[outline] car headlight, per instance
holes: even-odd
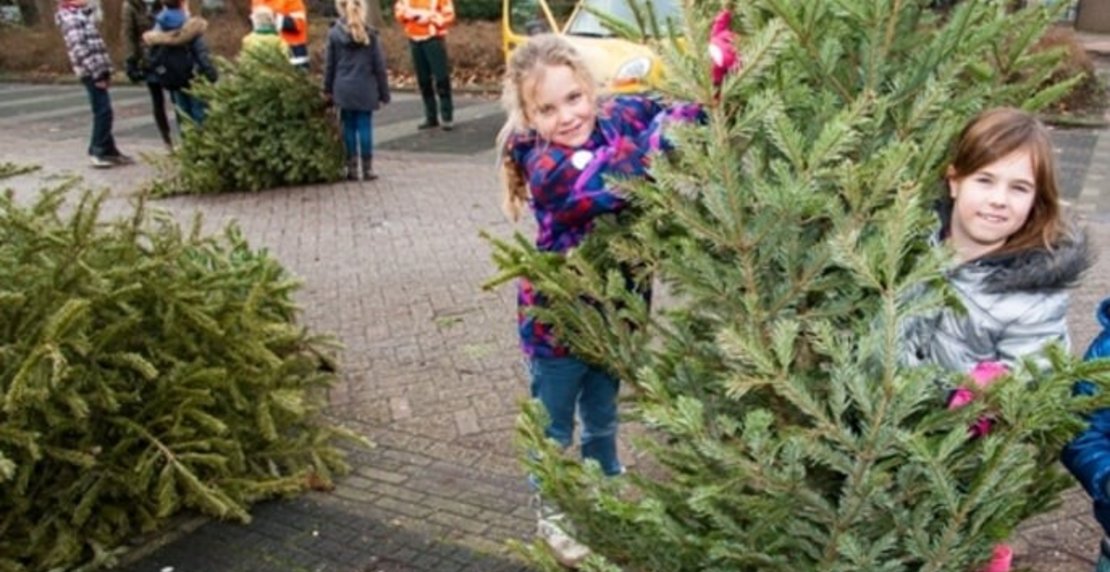
[[[621,83],[641,80],[649,74],[652,64],[650,58],[642,56],[638,56],[631,59],[623,63],[618,69],[614,77],[614,81]]]

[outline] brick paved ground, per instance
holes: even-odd
[[[266,503],[253,510],[254,522],[248,527],[188,519],[159,539],[145,539],[124,569],[131,572],[248,570],[333,572],[476,571],[525,570],[504,552],[505,539],[528,537],[532,527],[526,492],[510,443],[517,403],[525,394],[512,320],[512,293],[507,289],[485,294],[477,286],[493,272],[486,245],[476,235],[480,228],[504,235],[512,229],[500,218],[492,156],[488,153],[436,155],[384,151],[375,160],[382,179],[374,184],[341,184],[199,198],[185,196],[156,202],[182,219],[200,210],[212,229],[234,218],[254,245],[267,248],[306,283],[298,298],[304,309],[303,321],[315,330],[335,332],[346,345],[342,382],[330,394],[332,416],[379,443],[377,449],[351,453],[356,470],[331,494],[312,493],[294,501]],[[44,171],[6,182],[25,201],[43,181],[74,171],[94,185],[112,188],[108,214],[123,212],[137,182],[152,175],[146,166],[96,172],[84,168],[84,134],[44,131],[37,135],[4,127],[0,136],[0,157],[7,161],[43,164]],[[1091,568],[1100,533],[1082,491],[1072,490],[1059,510],[1027,523],[1015,541],[1022,564],[1037,571],[1077,571]],[[1110,131],[1058,132],[1066,195],[1086,218],[1098,250],[1110,240]],[[1107,292],[1110,262],[1103,259],[1074,295],[1071,320],[1076,348],[1083,348],[1096,331],[1092,308]],[[157,151],[158,145],[139,131],[120,140],[126,152]],[[437,139],[437,148],[459,152],[466,142]],[[483,135],[489,118],[476,117],[472,135]]]

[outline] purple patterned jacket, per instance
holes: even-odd
[[[657,101],[642,96],[621,96],[604,101],[599,112],[596,126],[588,141],[577,148],[569,148],[543,140],[533,131],[511,135],[505,151],[522,170],[531,194],[531,205],[537,224],[536,247],[542,251],[563,253],[582,242],[597,216],[621,211],[627,203],[621,196],[605,185],[604,176],[626,178],[646,176],[649,152],[671,148],[661,133],[665,124],[672,121],[692,121],[702,116],[700,107],[693,104],[679,104],[666,109]],[[554,339],[550,325],[538,321],[527,309],[544,303],[528,280],[521,279],[518,293],[518,328],[524,353],[531,357],[566,357],[570,351]]]

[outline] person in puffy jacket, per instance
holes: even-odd
[[[1049,365],[1041,350],[1051,341],[1069,345],[1066,319],[1069,289],[1091,263],[1084,233],[1063,220],[1056,179],[1053,149],[1047,129],[1032,115],[1013,108],[997,108],[983,112],[962,129],[944,179],[946,194],[938,209],[941,227],[933,242],[951,247],[955,254],[955,264],[947,273],[947,280],[966,312],[947,307],[928,315],[912,317],[903,323],[903,363],[908,366],[934,365],[950,372],[967,373],[982,387],[998,375],[1017,369],[1024,358],[1031,358],[1043,366]],[[1005,543],[997,545],[984,571],[1002,572],[1010,569],[1013,550]],[[969,431],[972,436],[980,436],[990,431],[990,419],[981,419]],[[961,388],[949,392],[948,407],[959,407]],[[986,367],[994,372],[980,379],[975,374]]]
[[[1019,109],[1001,108],[984,112],[963,129],[945,178],[946,196],[938,211],[942,225],[935,242],[946,244],[955,251],[955,265],[947,272],[947,279],[967,312],[946,308],[929,315],[910,318],[903,325],[903,362],[909,366],[932,364],[953,372],[967,373],[983,362],[999,362],[1012,370],[1028,355],[1048,365],[1040,350],[1050,341],[1069,345],[1066,318],[1069,290],[1091,264],[1085,234],[1062,219],[1051,141],[1047,130],[1037,119]]]
[[[359,164],[361,160],[361,173],[363,181],[372,181],[378,177],[372,170],[373,148],[372,125],[373,112],[391,101],[384,54],[376,31],[368,28],[365,22],[366,10],[362,0],[337,0],[336,9],[342,16],[329,31],[326,50],[323,92],[326,98],[334,103],[339,109],[347,160],[347,180],[359,181]]]
[[[1110,485],[1110,409],[1099,409],[1089,417],[1089,427],[1064,448],[1061,460],[1092,498],[1094,515],[1104,531],[1105,537],[1102,541],[1096,572],[1110,572]],[[1110,298],[1106,298],[1099,305],[1096,315],[1103,329],[1090,345],[1084,357],[1085,361],[1110,357]],[[1075,393],[1083,395],[1093,395],[1097,390],[1093,383],[1085,381],[1076,384]]]
[[[218,79],[218,72],[211,59],[203,35],[207,28],[207,21],[201,17],[190,16],[182,0],[163,0],[163,8],[155,18],[155,28],[143,34],[143,42],[150,47],[150,57],[151,67],[160,85],[168,91],[177,113],[179,127],[182,114],[186,115],[198,126],[203,123],[205,115],[204,103],[189,92],[196,70],[200,71],[209,81],[214,82]]]

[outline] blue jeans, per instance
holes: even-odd
[[[373,155],[372,120],[372,112],[346,109],[340,109],[340,116],[347,157],[352,158],[358,156],[365,157]]]
[[[619,391],[619,381],[603,370],[572,357],[559,358],[530,358],[531,394],[543,404],[550,418],[550,423],[545,432],[546,436],[554,440],[564,447],[568,447],[572,444],[576,408],[582,420],[581,453],[583,458],[596,460],[605,474],[611,476],[620,474],[622,470],[617,451],[618,413],[617,399]]]
[[[93,115],[92,133],[88,150],[89,155],[102,158],[120,155],[112,134],[113,112],[108,88],[97,87],[93,79],[89,77],[80,78],[86,89]]]
[[[203,124],[205,117],[205,106],[203,101],[191,95],[183,90],[170,90],[170,96],[175,108],[178,120],[179,129],[181,124],[181,114],[188,116],[198,127]]]

